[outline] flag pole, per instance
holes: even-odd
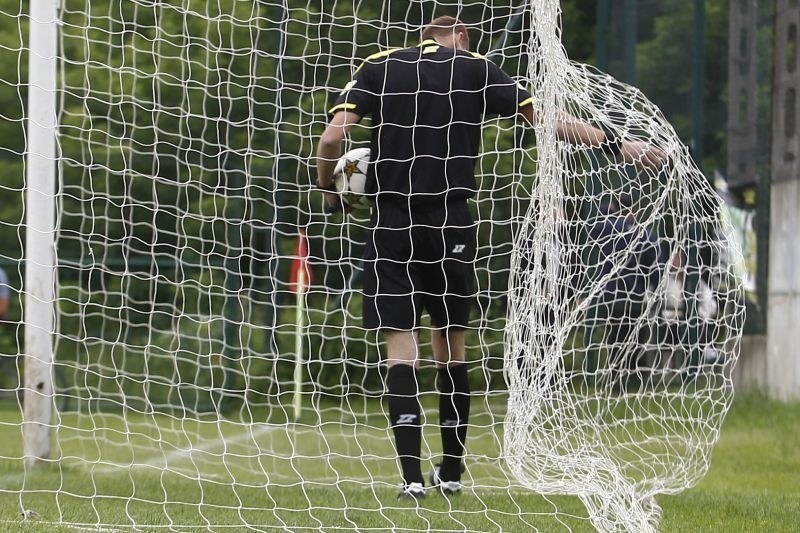
[[[293,403],[294,420],[296,421],[300,418],[302,403],[302,375],[304,360],[303,351],[303,334],[305,310],[305,269],[301,268],[298,272],[297,276],[296,297],[296,319],[295,342],[294,392]]]
[[[292,404],[294,421],[300,420],[302,404],[304,357],[304,348],[305,306],[305,294],[311,281],[310,271],[308,269],[308,245],[305,231],[299,231],[292,271],[292,282],[296,297],[295,344],[294,391]]]

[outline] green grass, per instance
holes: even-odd
[[[19,407],[10,400],[0,404],[0,528],[5,531],[73,531],[68,524],[103,525],[105,529],[156,530],[175,525],[177,530],[243,530],[246,523],[258,530],[334,530],[338,528],[365,530],[518,531],[590,531],[586,510],[576,497],[543,497],[514,486],[503,473],[500,466],[502,401],[477,402],[469,441],[470,464],[465,482],[482,486],[449,500],[434,494],[417,507],[396,500],[396,468],[385,420],[378,403],[364,406],[361,417],[326,409],[322,425],[243,424],[237,421],[179,419],[165,415],[107,413],[94,418],[68,413],[57,436],[62,459],[23,470]],[[800,509],[800,451],[799,404],[779,404],[758,396],[738,396],[724,425],[719,445],[715,448],[710,471],[697,486],[678,495],[657,497],[663,510],[662,531],[795,531]],[[21,509],[34,510],[40,518],[21,522]],[[433,429],[424,438],[436,450],[438,437]]]

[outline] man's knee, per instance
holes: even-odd
[[[386,341],[387,353],[387,363],[390,367],[396,364],[409,364],[413,365],[418,359],[418,350],[417,335],[414,331],[394,330],[387,330],[383,332]]]

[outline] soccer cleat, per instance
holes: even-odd
[[[440,474],[441,464],[435,464],[432,469],[429,476],[429,479],[432,486],[438,488],[441,493],[446,496],[453,495],[460,493],[462,489],[462,485],[460,481],[445,481],[440,478]],[[462,463],[461,468],[462,474],[464,471],[464,467]]]
[[[406,485],[404,485],[399,495],[398,494],[398,499],[410,499],[417,500],[425,498],[426,494],[424,484],[417,482],[413,482]]]

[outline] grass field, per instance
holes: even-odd
[[[61,461],[39,465],[26,473],[23,465],[19,407],[11,400],[0,404],[0,531],[75,531],[101,524],[100,530],[145,531],[164,529],[241,531],[249,523],[253,530],[311,530],[570,531],[592,531],[578,498],[538,496],[513,485],[503,474],[499,460],[501,427],[489,412],[475,414],[469,442],[470,461],[465,494],[449,499],[433,494],[418,507],[397,500],[397,474],[383,414],[360,416],[358,426],[341,423],[341,412],[319,425],[248,424],[232,421],[178,419],[164,415],[107,415],[98,420],[67,413],[58,435]],[[698,486],[679,495],[658,497],[663,510],[662,531],[797,531],[800,496],[800,404],[779,404],[757,396],[738,396],[723,428],[721,440],[714,453],[710,472]],[[22,522],[21,509],[35,511],[37,518]],[[433,447],[439,440],[434,430],[425,434]]]

